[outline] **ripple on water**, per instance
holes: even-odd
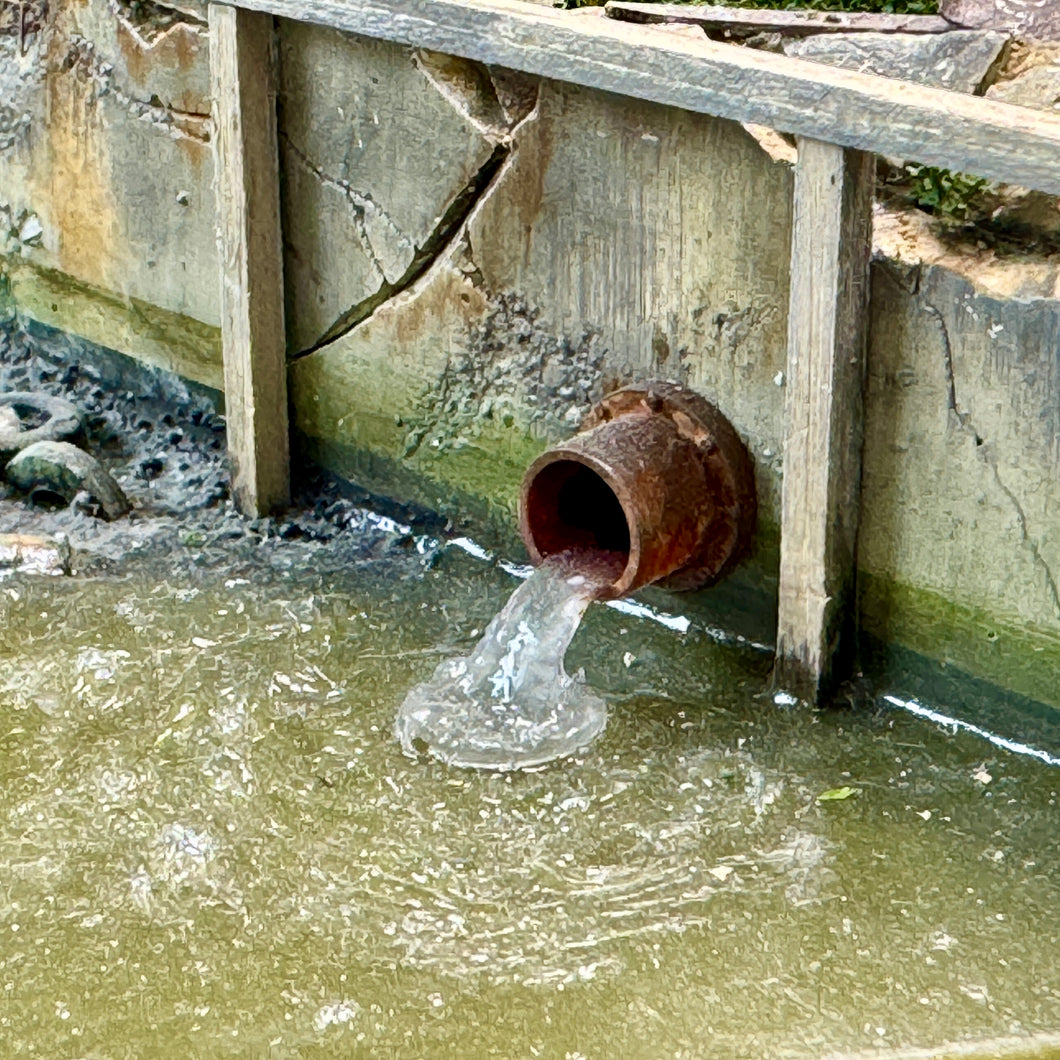
[[[442,791],[450,793],[424,813],[424,788],[431,778],[405,774],[375,805],[401,828],[380,830],[370,845],[351,852],[341,873],[327,871],[280,902],[326,935],[340,934],[349,952],[371,953],[392,966],[428,970],[459,980],[472,975],[493,983],[566,984],[622,971],[632,942],[709,924],[718,898],[756,892],[795,906],[813,903],[826,896],[831,879],[827,842],[799,820],[813,803],[806,789],[792,778],[767,774],[744,753],[704,749],[666,764],[666,775],[594,769],[591,757],[580,765],[578,785],[557,796],[556,775],[521,776],[515,785],[481,786],[450,775]]]
[[[762,676],[736,666],[729,651],[597,608],[575,648],[612,712],[606,733],[586,752],[539,772],[487,776],[404,757],[392,736],[393,714],[405,693],[445,658],[468,652],[512,585],[477,568],[424,574],[420,557],[388,561],[377,576],[370,567],[320,569],[308,547],[283,578],[240,559],[196,573],[184,586],[164,562],[109,577],[9,581],[0,586],[0,733],[3,985],[14,983],[0,1014],[0,1053],[16,1055],[33,1044],[50,1055],[347,1055],[363,1038],[366,1055],[476,1055],[699,1056],[810,1056],[1051,1029],[1060,1023],[1050,911],[1057,900],[1056,784],[1046,766],[904,712],[823,714],[773,710]],[[862,791],[846,801],[818,804],[815,797],[844,784]]]

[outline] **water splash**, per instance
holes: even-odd
[[[429,681],[410,690],[399,710],[394,730],[406,754],[413,756],[425,750],[450,765],[502,771],[535,767],[573,753],[588,745],[606,727],[607,705],[585,687],[583,674],[567,675],[562,659],[590,602],[604,593],[625,566],[625,556],[609,553],[565,553],[548,559],[516,590],[500,613],[493,619],[471,655],[442,661]]]

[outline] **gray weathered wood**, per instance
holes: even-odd
[[[612,0],[604,6],[608,17],[644,24],[661,23],[680,23],[700,26],[708,32],[729,31],[760,33],[765,32],[777,33],[783,36],[804,36],[813,34],[864,31],[892,33],[937,34],[953,30],[953,25],[941,17],[928,15],[900,15],[865,12],[834,12],[803,10],[744,9],[724,6],[625,2],[621,0]]]
[[[244,7],[475,60],[852,147],[1060,193],[1060,116],[722,43],[688,38],[657,28],[510,0],[241,0]]]
[[[261,515],[289,504],[289,454],[282,257],[274,71],[274,32],[272,16],[211,3],[209,15],[219,252],[221,263],[222,326],[226,413],[234,495],[242,512]]]
[[[871,155],[800,138],[796,171],[789,311],[776,684],[814,702],[827,694],[852,650],[857,527],[861,463],[862,398],[871,247],[874,167]]]

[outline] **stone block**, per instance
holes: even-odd
[[[1052,113],[1060,113],[1060,63],[1036,67],[1011,79],[993,85],[986,92],[987,97],[1002,102],[1048,111]]]
[[[782,41],[784,54],[843,68],[966,93],[975,93],[999,57],[1008,39],[1004,33],[983,31],[955,31],[936,35],[868,33],[825,34]]]

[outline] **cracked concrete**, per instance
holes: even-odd
[[[107,97],[114,99],[135,119],[146,121],[173,137],[185,137],[208,145],[210,138],[210,117],[208,108],[200,111],[188,111],[163,103],[156,93],[148,99],[138,98],[119,82],[113,65],[102,58],[94,41],[74,33],[69,39],[68,47],[61,66],[62,72],[73,74],[85,87],[85,105],[92,106]]]
[[[466,224],[457,226],[421,278],[378,304],[351,330],[292,363],[292,396],[302,432],[355,474],[379,487],[407,480],[421,499],[458,518],[470,499],[485,500],[508,527],[521,471],[543,445],[569,431],[593,398],[620,384],[660,377],[694,383],[742,421],[767,468],[761,479],[767,521],[779,502],[779,457],[784,393],[773,380],[783,365],[787,260],[770,248],[790,238],[790,170],[768,161],[740,127],[543,81],[539,89],[503,71],[440,62],[420,53],[413,68],[431,91],[430,108],[441,98],[469,131],[510,151],[492,179],[471,200]],[[380,112],[379,135],[403,142],[409,122],[409,95]],[[752,167],[756,180],[740,188],[717,183],[703,160]],[[384,62],[376,44],[347,41],[360,67]],[[388,57],[408,76],[408,52],[390,45]],[[376,177],[371,164],[358,167],[357,186]],[[685,241],[673,242],[675,225],[688,232]],[[741,262],[730,251],[735,246],[747,253]]]
[[[980,456],[991,469],[997,485],[1012,505],[1017,521],[1021,538],[1042,573],[1052,604],[1052,614],[1060,621],[1060,594],[1053,571],[1042,554],[1036,538],[1031,535],[1026,513],[1018,497],[1003,479],[995,446],[980,435],[970,412],[963,410],[958,400],[953,352],[945,317],[935,304],[922,300],[921,308],[936,320],[940,328],[947,393],[947,405],[956,424],[972,438]]]
[[[308,355],[348,334],[372,316],[379,308],[408,291],[425,277],[431,268],[443,261],[446,252],[460,235],[466,222],[474,209],[489,193],[510,153],[507,145],[497,145],[493,152],[473,178],[446,207],[436,227],[422,244],[416,248],[403,273],[392,280],[384,271],[384,280],[371,296],[359,302],[346,311],[323,335],[314,348],[294,355],[295,358]]]
[[[298,27],[285,32],[286,50],[281,137],[286,180],[285,215],[295,220],[286,230],[289,334],[294,348],[291,359],[306,357],[356,328],[387,302],[418,284],[450,247],[479,201],[488,193],[512,149],[519,126],[532,117],[537,97],[536,80],[502,71],[495,74],[481,64],[425,51],[407,53],[390,46],[374,47],[331,32]],[[362,135],[357,137],[358,166],[352,167],[349,149],[340,161],[329,144],[333,169],[319,161],[311,138],[299,117],[303,103],[299,95],[308,88],[302,78],[309,62],[318,70],[322,55],[360,48],[391,84],[400,77],[406,99],[403,119],[417,108],[426,116],[438,115],[439,104],[447,104],[463,127],[462,135],[475,137],[477,150],[491,149],[472,172],[455,157],[449,169],[457,180],[432,203],[436,212],[429,229],[420,221],[411,231],[394,217],[403,210],[402,190],[373,169],[375,160]],[[340,85],[328,98],[339,115],[366,104],[364,99],[348,100],[349,85]],[[328,261],[342,263],[325,274],[305,249],[309,232]],[[438,168],[444,152],[423,160],[429,172]],[[321,187],[309,187],[300,168],[314,176]],[[363,83],[355,89],[370,95],[372,91]],[[305,207],[309,201],[317,207],[311,216]],[[369,73],[368,85],[382,80]],[[340,175],[356,172],[356,181]],[[317,137],[316,150],[324,148]]]
[[[4,102],[16,115],[14,130],[0,112],[0,135],[8,148],[0,151],[0,182],[13,213],[34,213],[40,221],[39,238],[3,266],[15,299],[37,319],[109,346],[120,344],[119,336],[135,336],[136,353],[170,367],[178,363],[168,345],[177,319],[196,342],[175,344],[196,351],[184,367],[187,374],[215,385],[220,379],[219,356],[211,338],[199,342],[219,320],[213,228],[212,160],[208,140],[208,55],[204,30],[192,15],[166,16],[169,24],[148,42],[124,16],[115,0],[51,0],[46,24],[35,34],[24,56],[0,57],[0,85]],[[20,92],[7,92],[12,76],[24,87]],[[0,50],[11,47],[11,36],[0,36]]]
[[[293,420],[305,452],[372,489],[428,505],[477,532],[511,544],[516,493],[524,469],[546,444],[568,433],[594,399],[616,386],[655,378],[683,382],[715,401],[746,438],[756,461],[762,528],[744,583],[769,605],[780,497],[792,180],[789,149],[768,153],[738,125],[388,44],[282,21],[280,106],[288,329]],[[945,240],[926,216],[879,212],[874,285],[860,560],[864,620],[868,630],[1060,706],[1053,674],[1060,661],[1060,266],[1054,256],[970,251]],[[196,0],[52,0],[48,16],[19,42],[0,22],[0,242],[4,308],[62,328],[217,386],[220,382],[211,158],[205,138],[209,88],[204,5]],[[1054,203],[1017,202],[1032,223]]]
[[[205,28],[207,24],[206,14],[191,7],[159,3],[154,0],[110,0],[110,8],[126,29],[135,34],[145,47],[151,47],[177,27],[190,25]]]
[[[445,207],[434,228],[418,246],[404,236],[383,208],[368,196],[354,190],[347,182],[326,176],[291,144],[296,156],[324,182],[342,190],[352,205],[364,250],[382,278],[378,288],[345,311],[309,349],[292,354],[292,360],[306,356],[348,334],[374,314],[384,303],[403,294],[425,278],[430,269],[442,262],[455,241],[464,236],[464,226],[477,206],[491,193],[514,146],[519,127],[534,117],[538,93],[536,80],[498,70],[496,75],[481,64],[420,50],[412,55],[413,64],[462,118],[494,145],[492,153]]]
[[[326,335],[334,336],[363,316],[356,308],[407,282],[408,271],[418,268],[419,251],[429,244],[449,208],[488,166],[498,144],[473,124],[416,66],[411,51],[383,43],[359,40],[334,31],[285,22],[280,31],[281,66],[280,107],[286,179],[283,200],[287,250],[286,301],[289,348],[300,353],[317,347]],[[348,69],[358,69],[361,77],[347,77]]]
[[[969,280],[934,266],[912,267],[880,262],[874,266],[872,338],[870,345],[859,566],[872,586],[862,603],[868,629],[886,640],[898,640],[1051,702],[1057,698],[1041,668],[1019,668],[1027,651],[1060,652],[1060,599],[1055,572],[1060,569],[1060,528],[1056,491],[1060,476],[1060,303],[1053,299],[1004,300],[980,292]],[[892,590],[878,589],[888,582],[903,591],[898,607]]]

